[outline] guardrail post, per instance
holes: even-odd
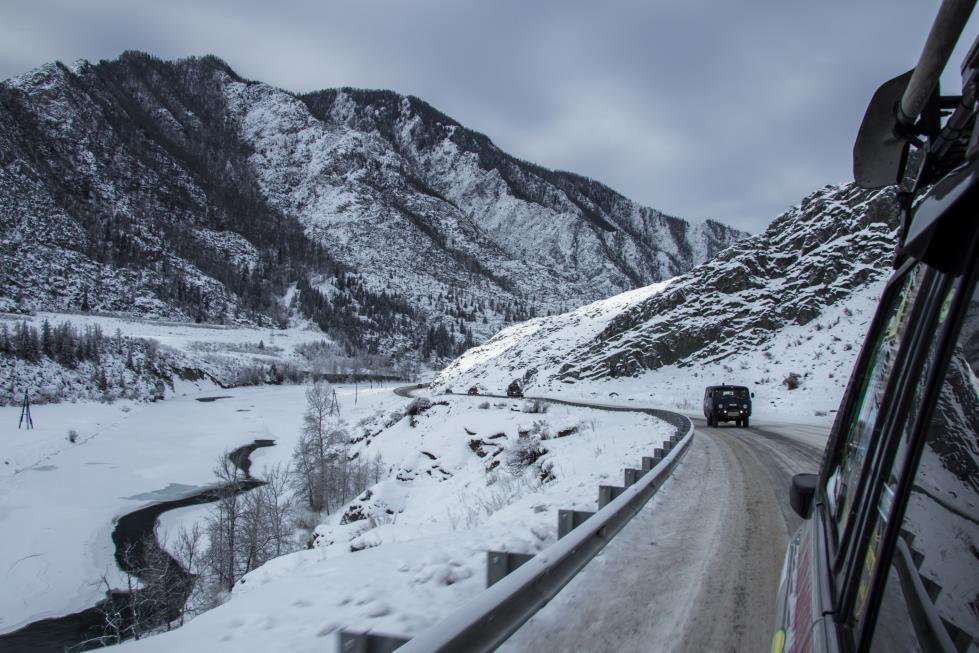
[[[627,487],[637,482],[649,469],[644,469],[624,468],[624,486]]]
[[[487,551],[487,587],[491,586],[528,561],[533,557],[533,554],[528,554],[492,551]]]
[[[654,457],[658,460],[663,460],[670,448],[663,449],[665,448],[654,448]]]
[[[621,494],[626,488],[621,486],[599,485],[599,492],[598,507],[601,509]]]
[[[390,653],[407,643],[409,639],[393,636],[376,634],[372,633],[352,632],[341,630],[339,634],[339,650],[343,653]]]
[[[642,459],[642,469],[645,471],[650,471],[657,464],[663,459],[659,456],[655,456],[651,457],[645,456]]]
[[[594,512],[586,511],[560,509],[558,512],[558,540],[571,532],[575,528],[582,524],[585,520],[594,515]]]

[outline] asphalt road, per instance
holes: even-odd
[[[760,424],[748,429],[724,426],[710,429],[703,420],[695,420],[696,433],[688,453],[659,493],[564,590],[501,647],[500,651],[594,651],[769,651],[777,585],[787,539],[801,522],[788,504],[788,484],[794,473],[818,470],[827,430],[788,424]]]
[[[407,398],[412,398],[415,391],[427,387],[427,384],[417,384],[411,385],[397,387],[392,390],[396,395]]]

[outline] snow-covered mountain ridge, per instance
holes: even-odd
[[[605,388],[618,394],[663,401],[660,405],[696,409],[703,386],[715,381],[755,385],[765,403],[785,404],[788,396],[797,399],[811,391],[803,412],[826,411],[836,406],[890,266],[899,214],[892,190],[870,192],[844,185],[825,187],[776,219],[764,233],[741,241],[712,260],[675,279],[588,305],[563,315],[535,319],[504,330],[484,344],[469,351],[452,363],[434,382],[435,389],[463,391],[474,383],[496,392],[515,378],[522,379],[529,394],[578,395],[577,388]],[[790,394],[783,382],[790,374],[798,374],[802,392]]]
[[[508,323],[559,310],[681,274],[746,235],[712,221],[694,225],[637,204],[592,180],[519,161],[417,98],[385,91],[329,90],[300,96],[241,78],[214,56],[167,63],[140,53],[127,53],[113,61],[50,64],[0,85],[0,310],[94,310],[181,320],[271,326],[299,317],[311,319],[347,348],[398,354],[419,349],[443,358],[486,338]]]

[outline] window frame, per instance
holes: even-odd
[[[874,587],[880,574],[876,572],[890,563],[883,546],[886,536],[897,516],[897,506],[892,512],[881,539],[876,566],[868,589],[865,614],[857,624],[853,613],[865,564],[865,553],[872,537],[878,514],[877,507],[884,484],[893,464],[912,405],[913,393],[920,382],[926,385],[921,401],[922,407],[908,433],[912,444],[919,436],[918,427],[924,413],[929,413],[928,402],[933,399],[934,372],[943,364],[944,340],[955,316],[951,313],[937,336],[940,343],[933,368],[925,379],[920,376],[934,339],[934,329],[947,292],[955,284],[953,279],[925,265],[922,286],[909,326],[909,339],[903,344],[904,356],[901,368],[895,367],[892,380],[888,385],[889,409],[881,418],[875,437],[873,458],[868,466],[859,510],[854,526],[837,604],[839,618],[849,626],[855,626],[854,639],[859,642],[870,621],[869,614],[876,611]],[[905,482],[909,464],[914,460],[916,450],[913,443],[897,481],[900,489]],[[958,288],[953,303],[957,300],[962,288]]]
[[[852,376],[845,394],[843,408],[834,425],[831,444],[826,450],[819,481],[820,492],[825,497],[826,509],[823,513],[825,531],[828,536],[828,550],[831,576],[835,587],[843,587],[853,551],[851,544],[858,519],[848,521],[842,533],[838,527],[836,515],[841,507],[834,505],[830,511],[826,487],[831,470],[836,470],[843,457],[843,448],[849,445],[854,426],[853,421],[863,403],[855,400],[866,391],[875,358],[875,338],[886,329],[890,318],[890,308],[903,288],[908,276],[917,267],[921,266],[923,275],[908,318],[913,324],[921,308],[921,295],[930,289],[926,284],[932,279],[924,264],[914,259],[905,262],[891,276],[883,292],[858,358],[857,373]],[[883,402],[868,443],[868,451],[875,451],[881,431],[894,403],[893,385],[899,377],[907,356],[909,341],[901,339],[891,371],[886,383]],[[851,505],[859,507],[863,503],[869,475],[873,470],[871,460],[866,460],[861,468]],[[839,609],[839,595],[834,606]]]
[[[924,341],[918,361],[923,362],[928,353],[928,334],[940,312],[944,294],[953,287],[958,277],[962,280],[955,292],[946,321],[936,336],[938,340],[935,362],[926,379],[919,379],[925,386],[921,401],[922,408],[909,432],[909,450],[901,470],[893,502],[893,510],[882,534],[878,558],[878,567],[870,580],[866,614],[859,629],[852,634],[858,651],[869,651],[872,643],[880,605],[886,588],[887,574],[893,557],[930,424],[945,380],[952,354],[958,341],[967,311],[979,283],[979,264],[975,242],[970,249],[969,265],[962,275],[940,274],[939,290],[934,293],[930,323],[921,330]],[[904,423],[895,420],[890,426],[892,435],[888,444],[887,457],[883,460],[874,483],[874,496],[879,497],[886,479],[882,469],[889,470],[896,454],[901,434],[900,430],[894,435],[893,429],[902,427]],[[902,399],[913,396],[915,384],[907,382]],[[864,511],[868,537],[872,521],[866,518],[872,511]],[[904,417],[909,407],[905,401]]]

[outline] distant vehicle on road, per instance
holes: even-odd
[[[513,397],[521,398],[524,396],[522,387],[519,380],[513,380],[507,388],[507,397]]]
[[[976,1],[944,0],[916,68],[882,85],[872,99],[854,146],[854,178],[867,190],[898,185],[904,218],[892,276],[887,283],[852,374],[818,474],[798,474],[791,480],[790,504],[805,521],[789,544],[782,570],[772,652],[979,651],[979,291],[979,139],[977,96],[979,77],[979,39],[974,43],[962,67],[962,95],[940,96],[938,79]]]
[[[751,400],[752,394],[746,386],[724,385],[706,387],[703,403],[703,411],[709,426],[716,427],[721,422],[727,422],[734,421],[737,427],[748,427],[752,408]]]

